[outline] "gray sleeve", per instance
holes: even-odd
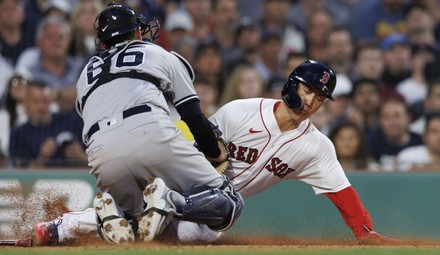
[[[194,72],[192,68],[188,62],[181,56],[175,52],[171,52],[169,56],[169,60],[171,67],[170,74],[170,78],[173,84],[173,89],[174,95],[173,104],[177,107],[185,102],[192,101],[199,98],[198,97],[193,86]]]

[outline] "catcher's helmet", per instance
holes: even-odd
[[[150,33],[150,37],[145,39],[152,41],[158,37],[159,29],[159,25],[157,19],[152,19],[157,24],[150,25],[151,20],[147,20],[142,14],[136,14],[135,11],[128,6],[124,5],[119,5],[112,3],[110,3],[105,10],[102,11],[98,16],[95,21],[95,28],[97,31],[97,37],[99,40],[99,42],[105,42],[112,38],[135,31],[139,26],[143,35]],[[158,28],[153,32],[153,27]]]
[[[333,71],[328,66],[323,63],[317,61],[311,60],[307,60],[294,69],[289,76],[288,80],[284,86],[282,92],[282,98],[288,107],[292,109],[298,109],[302,107],[303,103],[300,97],[297,92],[299,82],[314,90],[318,90],[323,92],[327,98],[333,100],[332,95],[336,85],[336,77]]]

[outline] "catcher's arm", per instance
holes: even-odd
[[[203,152],[206,157],[216,160],[221,159],[224,155],[223,156],[218,144],[215,134],[214,134],[209,121],[205,117],[200,108],[199,102],[195,100],[195,101],[186,102],[185,104],[179,105],[176,109],[180,115],[182,119],[187,125],[189,129],[193,135],[195,140],[198,145],[200,151]]]
[[[227,170],[230,166],[229,155],[229,151],[226,143],[221,136],[222,132],[215,126],[211,122],[210,125],[216,137],[218,146],[221,152],[221,154],[218,158],[214,159],[207,157],[207,158],[220,174]],[[185,122],[180,120],[175,123],[177,127],[184,137],[189,141],[194,141],[194,137]],[[198,145],[197,142],[194,142],[194,145],[199,151],[200,149]]]
[[[219,157],[215,159],[207,157],[206,157],[216,169],[219,173],[224,173],[230,166],[230,155],[227,144],[223,138],[221,137],[222,133],[219,129],[218,126],[216,126],[211,122],[208,120],[211,127],[215,135],[218,144],[219,150],[220,148],[221,153]]]

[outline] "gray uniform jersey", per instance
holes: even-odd
[[[89,130],[90,126],[99,121],[114,114],[143,103],[160,108],[169,113],[169,109],[161,91],[163,91],[173,96],[173,103],[176,107],[184,102],[198,98],[192,84],[193,71],[189,64],[181,57],[176,53],[171,54],[159,46],[150,43],[138,41],[132,41],[121,48],[113,48],[102,56],[98,56],[92,57],[84,69],[77,84],[77,90],[80,107],[83,108],[80,112],[84,120],[84,131]],[[111,74],[135,70],[139,72],[145,72],[159,79],[161,83],[159,88],[153,84],[139,79],[121,78],[113,80],[101,86],[94,91],[87,100],[86,105],[81,105],[81,100],[97,81],[103,76],[108,75],[103,70],[104,59],[111,58],[109,70]]]
[[[97,185],[100,190],[111,194],[127,217],[137,217],[143,212],[142,191],[150,177],[161,177],[171,189],[184,192],[198,185],[217,187],[222,185],[223,179],[199,151],[181,135],[170,118],[167,104],[163,94],[167,94],[175,106],[197,98],[192,82],[193,72],[189,64],[178,55],[166,51],[158,45],[140,41],[132,41],[111,49],[98,57],[92,57],[84,69],[77,84],[78,106],[84,121],[84,136],[98,122],[99,130],[85,140],[91,173],[97,178]],[[156,85],[145,80],[127,77],[112,79],[117,73],[126,73],[133,70],[139,73],[147,73],[159,79],[161,83]],[[152,111],[138,113],[129,117],[124,116],[123,112],[138,105],[148,105]],[[103,83],[88,96],[85,104],[83,99],[96,83]]]

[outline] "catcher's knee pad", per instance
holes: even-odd
[[[127,220],[122,217],[122,214],[115,203],[113,198],[109,193],[100,193],[94,198],[93,205],[97,214],[98,230],[99,236],[106,241],[112,244],[127,244],[134,243],[135,239],[134,232],[131,225]]]
[[[194,194],[185,196],[175,191],[170,191],[167,195],[167,199],[174,208],[177,218],[188,221],[205,224],[214,231],[224,231],[230,228],[240,215],[244,204],[243,200],[240,194],[236,193],[232,185],[227,180],[221,188],[213,188]]]

